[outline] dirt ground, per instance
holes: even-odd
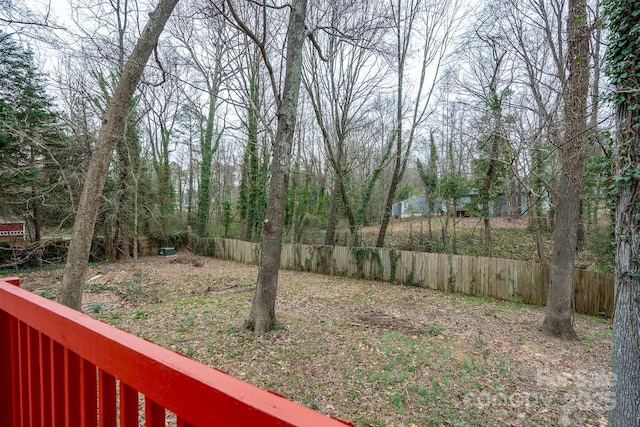
[[[264,388],[269,389],[328,415],[348,420],[359,426],[520,426],[545,425],[606,426],[606,408],[608,404],[612,329],[610,320],[577,315],[574,323],[581,340],[569,343],[545,336],[537,330],[545,313],[543,308],[435,292],[426,289],[300,272],[281,271],[276,311],[282,326],[264,338],[256,338],[242,327],[248,313],[257,274],[257,267],[180,253],[175,256],[141,258],[136,266],[131,262],[90,267],[82,307],[88,314]],[[62,273],[61,269],[21,274],[23,287],[49,298],[56,298]]]

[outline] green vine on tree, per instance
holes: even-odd
[[[606,58],[607,63],[605,71],[616,88],[611,100],[618,110],[633,112],[640,108],[640,0],[603,0],[604,14],[608,19],[608,25],[611,32]],[[632,137],[632,131],[640,131],[640,114],[629,114],[624,118],[627,130],[624,135],[618,135],[619,142],[627,146],[626,142]],[[616,180],[624,180],[640,173],[636,170],[627,170],[631,175],[625,174],[616,178]]]

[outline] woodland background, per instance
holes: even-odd
[[[289,173],[284,242],[385,246],[431,251],[491,255],[546,262],[558,193],[564,126],[563,94],[567,81],[566,3],[562,1],[508,1],[467,3],[456,0],[396,2],[326,0],[311,4],[306,18],[313,35],[304,48],[303,85],[291,161],[286,164]],[[188,233],[260,241],[267,198],[272,145],[276,122],[273,87],[282,87],[287,10],[241,1],[234,8],[273,60],[265,67],[263,53],[231,16],[224,2],[181,0],[166,28],[138,86],[112,160],[94,235],[107,259],[131,257],[137,237],[145,235],[167,245],[181,241]],[[31,240],[46,243],[70,235],[77,202],[99,127],[125,60],[139,34],[150,5],[143,1],[119,0],[100,2],[73,0],[65,7],[5,2],[0,8],[4,25],[0,43],[0,217],[26,220]],[[602,27],[598,3],[588,6],[589,39],[588,118],[579,240],[588,265],[611,271],[613,233],[610,216],[612,106],[603,99],[608,87],[602,72],[607,31]],[[536,250],[511,251],[491,226],[489,205],[499,198],[525,199],[527,226],[513,242],[525,241]],[[430,204],[443,203],[444,213],[426,216],[403,241],[386,241],[392,203],[423,194]],[[479,218],[478,227],[468,232],[455,226],[456,201],[471,193],[470,214]],[[41,18],[37,26],[24,21],[25,15]],[[366,234],[367,226],[375,226],[375,240]],[[521,216],[516,208],[510,216]]]

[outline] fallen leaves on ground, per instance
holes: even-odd
[[[582,340],[568,343],[538,332],[544,313],[543,308],[437,292],[426,289],[301,272],[281,271],[276,310],[282,327],[259,339],[242,327],[250,308],[258,267],[180,253],[174,257],[144,257],[135,265],[131,262],[90,267],[82,308],[93,316],[163,346],[324,413],[346,419],[359,426],[511,426],[556,425],[605,426],[609,394],[610,360],[612,331],[610,320],[577,315],[575,327]],[[50,298],[56,297],[62,273],[60,269],[22,274],[23,287]]]

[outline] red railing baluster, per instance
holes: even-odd
[[[66,425],[70,427],[75,426],[81,426],[81,408],[80,410],[81,398],[81,385],[81,359],[76,353],[66,348],[65,355],[65,389],[66,399],[65,403]]]
[[[33,328],[27,327],[27,357],[29,408],[29,412],[30,426],[41,426],[41,392],[40,363],[39,356],[40,352],[39,345],[39,332]]]
[[[117,416],[116,409],[117,405],[116,388],[116,378],[99,368],[98,377],[99,386],[98,393],[99,405],[98,403],[99,421],[99,427],[117,427]]]
[[[40,378],[41,380],[39,388],[41,397],[41,403],[40,407],[42,423],[43,426],[53,426],[52,388],[51,351],[51,340],[41,333],[39,336],[40,341],[39,348],[39,360]]]
[[[58,342],[52,341],[51,352],[51,394],[53,426],[64,426],[66,417],[65,412],[66,391],[65,388],[65,348]]]
[[[120,427],[138,427],[138,414],[139,410],[138,391],[120,381]]]
[[[98,409],[97,402],[98,397],[97,390],[97,367],[86,360],[82,359],[80,363],[81,380],[80,384],[81,390],[81,411],[82,427],[97,427],[97,413]]]
[[[184,418],[178,417],[177,420],[177,427],[194,427],[194,426],[183,419]]]
[[[149,398],[145,396],[145,427],[165,427],[165,408],[155,402]]]
[[[19,398],[18,411],[16,412],[16,416],[20,421],[20,425],[23,427],[29,427],[30,425],[28,415],[29,398],[28,367],[27,325],[23,322],[18,322],[18,332],[17,336],[18,340],[18,370]]]
[[[14,383],[15,379],[13,369],[13,356],[14,350],[12,324],[16,320],[9,316],[6,312],[0,311],[0,425],[15,427],[13,414],[14,406]]]

